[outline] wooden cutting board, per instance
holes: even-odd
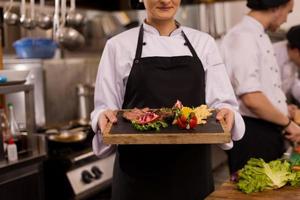
[[[126,120],[122,117],[123,111],[117,111],[117,116],[118,122],[114,124],[109,123],[104,132],[103,133],[103,140],[105,144],[215,144],[226,143],[230,142],[231,134],[227,130],[224,122],[217,121],[215,117],[216,113],[209,117],[206,124],[200,125],[193,129],[189,130],[183,130],[174,125],[170,125],[166,128],[163,128],[159,131],[145,131],[143,132],[135,130],[130,122]]]
[[[208,200],[300,200],[300,188],[298,187],[285,186],[285,187],[275,190],[271,190],[260,192],[249,194],[242,193],[241,191],[237,190],[236,185],[231,182],[227,181],[224,183],[205,199]]]

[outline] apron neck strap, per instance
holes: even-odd
[[[194,49],[187,37],[183,30],[181,32],[183,37],[185,40],[186,44],[188,47],[194,58],[198,58],[197,54]]]
[[[135,57],[135,59],[140,59],[142,54],[142,49],[144,44],[143,40],[144,32],[143,23],[140,28],[139,33],[137,47]],[[193,57],[198,58],[197,54],[194,49],[184,32],[183,29],[181,32],[184,39],[185,39],[185,43],[188,47],[193,56]]]
[[[139,33],[137,47],[135,57],[135,59],[140,59],[142,54],[143,42],[143,38],[144,32],[143,23],[140,28]]]

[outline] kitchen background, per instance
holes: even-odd
[[[88,127],[89,119],[89,114],[93,108],[93,97],[94,83],[101,54],[107,39],[129,28],[136,26],[142,22],[145,16],[144,10],[129,10],[130,1],[88,0],[90,1],[77,0],[76,5],[76,11],[84,16],[84,22],[75,28],[83,37],[85,41],[82,46],[75,41],[76,45],[65,45],[61,43],[60,48],[57,48],[53,57],[46,59],[36,58],[22,59],[17,55],[13,44],[17,41],[24,38],[46,38],[53,39],[53,27],[47,30],[36,27],[32,29],[25,28],[19,24],[15,25],[3,24],[2,32],[4,69],[30,70],[25,83],[34,84],[34,103],[36,131],[45,136],[46,146],[45,159],[36,161],[36,173],[27,180],[21,175],[24,170],[29,173],[31,170],[18,165],[14,166],[0,164],[0,195],[0,199],[60,199],[109,199],[109,182],[111,178],[111,170],[113,155],[103,159],[93,156],[90,146],[93,133]],[[243,0],[221,1],[210,3],[203,3],[204,1],[197,1],[188,0],[183,1],[176,18],[180,23],[209,33],[219,41],[226,31],[238,22],[248,10]],[[14,106],[16,120],[21,130],[26,130],[26,98],[23,91],[6,95],[6,101],[11,102]],[[79,143],[66,143],[49,140],[48,133],[64,130],[74,130],[74,128],[86,131],[88,135]],[[296,0],[294,12],[289,16],[288,22],[281,27],[277,32],[271,34],[273,40],[282,40],[289,27],[300,23],[300,1]],[[26,4],[25,9],[26,16],[31,16],[31,10],[35,9],[35,15],[39,17],[41,13],[53,15],[55,0],[47,0],[44,6],[39,6],[44,1],[36,2],[33,8],[28,1],[23,0]],[[214,145],[213,152],[213,166],[217,174],[226,161],[226,154]],[[10,11],[21,16],[22,8],[20,1],[8,1],[1,0],[0,5],[5,11],[11,6]],[[32,184],[32,193],[38,190],[39,195],[29,195],[30,191],[19,189],[19,194],[15,191],[18,186],[24,188],[24,183]],[[216,181],[223,181],[223,177],[228,178],[227,171],[222,170]],[[7,170],[5,177],[1,170]],[[100,165],[98,169],[92,168]],[[33,165],[28,164],[27,168]],[[17,174],[12,170],[17,170]],[[6,181],[8,176],[10,181]]]

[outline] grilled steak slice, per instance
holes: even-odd
[[[139,118],[140,117],[144,115],[150,110],[149,108],[137,109],[139,108],[135,108],[129,111],[125,111],[123,114],[123,117],[128,120],[130,121],[135,120],[136,122]]]
[[[172,109],[168,108],[164,108],[155,110],[150,110],[149,108],[137,109],[139,108],[135,108],[129,111],[125,111],[123,114],[123,117],[128,120],[130,121],[134,121],[137,123],[141,124],[145,124],[153,122],[159,120],[161,121],[172,122],[174,114],[173,113]]]

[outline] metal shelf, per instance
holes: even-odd
[[[0,86],[0,94],[6,94],[20,92],[24,92],[25,96],[26,124],[28,134],[31,134],[35,132],[36,128],[35,117],[34,98],[34,86],[31,84],[17,84],[15,85],[6,85]]]
[[[18,84],[16,85],[10,85],[0,86],[0,94],[6,94],[18,92],[24,91],[28,91],[33,90],[34,86],[30,84]]]

